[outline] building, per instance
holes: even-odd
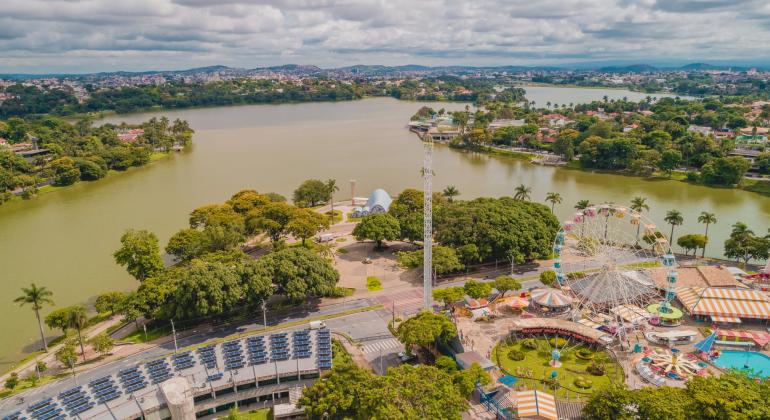
[[[0,418],[10,420],[26,418],[37,419],[70,418],[116,420],[145,418],[154,420],[208,418],[227,411],[236,405],[240,407],[269,407],[283,403],[293,403],[292,392],[312,385],[322,373],[332,367],[331,335],[328,329],[299,328],[292,331],[252,336],[204,346],[133,366],[117,363],[113,373],[95,378],[81,373],[79,385],[68,382],[48,384],[36,400],[29,401],[25,406],[15,406],[6,412],[0,412]],[[284,410],[287,419],[293,413]]]
[[[352,216],[356,218],[366,216],[372,214],[387,213],[388,210],[392,202],[392,199],[386,191],[382,189],[377,189],[372,192],[367,201],[365,206],[353,208]]]
[[[741,323],[743,319],[766,320],[770,319],[770,296],[760,291],[742,288],[702,287],[693,287],[681,286],[675,288],[676,296],[684,308],[690,315],[700,319],[707,318],[716,323]]]
[[[703,135],[704,136],[708,136],[712,134],[713,134],[713,130],[711,127],[692,125],[690,125],[687,130],[688,132],[699,133]]]
[[[692,267],[680,267],[676,269],[677,277],[677,286],[682,287],[740,287],[740,283],[735,280],[735,276],[728,268],[721,266],[696,266]],[[662,267],[650,269],[649,272],[650,276],[656,287],[662,289],[666,289],[668,285],[667,275],[670,270],[669,268]]]
[[[521,119],[496,119],[488,124],[488,129],[492,132],[500,128],[509,127],[519,127],[525,125],[525,120]]]

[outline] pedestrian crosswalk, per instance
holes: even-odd
[[[381,352],[387,352],[394,349],[399,349],[399,350],[403,348],[402,344],[395,338],[388,339],[376,342],[367,344],[362,347],[363,354],[369,354]]]

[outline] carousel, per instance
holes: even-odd
[[[557,315],[567,313],[570,311],[573,302],[572,298],[559,290],[551,288],[543,288],[541,289],[535,289],[530,292],[532,307],[539,312],[546,314]]]
[[[668,379],[679,380],[684,380],[694,375],[702,375],[706,374],[706,365],[690,355],[683,354],[677,349],[667,350],[659,349],[655,349],[642,359],[642,362],[647,364],[652,372]]]

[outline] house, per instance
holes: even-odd
[[[636,129],[640,126],[639,125],[635,123],[628,125],[623,128],[623,132],[626,133],[627,133]]]
[[[687,130],[689,132],[698,133],[703,135],[704,136],[708,136],[712,134],[714,130],[710,127],[704,126],[690,125]]]
[[[136,141],[140,135],[144,135],[144,130],[138,128],[136,129],[122,129],[118,130],[117,136],[120,141],[125,142],[131,143]]]
[[[524,119],[496,119],[488,124],[488,129],[492,132],[500,128],[509,127],[517,127],[522,126],[526,123]]]
[[[393,200],[386,191],[382,189],[375,189],[372,193],[363,207],[357,207],[353,209],[352,216],[357,218],[372,214],[386,213]]]

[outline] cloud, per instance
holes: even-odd
[[[358,63],[379,64],[418,64],[525,65],[597,60],[637,61],[686,60],[716,60],[769,61],[762,47],[770,41],[770,5],[758,0],[311,0],[3,0],[0,27],[0,72],[90,71],[164,69],[217,64],[246,67],[291,63],[339,66]]]

